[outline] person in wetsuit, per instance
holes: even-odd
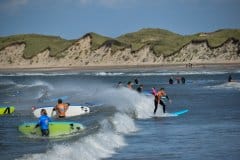
[[[66,112],[70,104],[68,103],[66,103],[66,104],[62,102],[62,99],[58,99],[58,103],[53,109],[54,112],[56,109],[58,117],[59,118],[65,118],[66,114]]]
[[[143,85],[142,84],[138,86],[140,87],[137,88],[137,92],[140,93],[142,93],[143,89]]]
[[[174,83],[173,78],[172,76],[169,80],[169,84],[173,84]]]
[[[232,76],[230,74],[228,77],[228,82],[231,82],[232,80]]]
[[[35,127],[35,128],[40,127],[42,135],[43,136],[49,136],[49,122],[51,122],[51,120],[47,115],[47,113],[45,109],[42,109],[41,112],[41,117],[40,115],[39,120],[36,126]]]
[[[161,99],[164,97],[166,97],[170,103],[171,101],[165,91],[164,88],[161,88],[157,93],[155,96],[154,101],[155,108],[154,109],[154,113],[155,115],[158,107],[158,104],[162,105],[163,109],[163,113],[165,113],[166,109],[166,106],[163,100]]]

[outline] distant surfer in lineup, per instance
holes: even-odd
[[[58,103],[53,109],[54,112],[56,109],[58,117],[59,118],[65,118],[66,114],[66,112],[70,104],[68,103],[66,103],[66,104],[62,102],[62,99],[58,99]]]
[[[186,81],[184,77],[181,77],[181,80],[182,84],[185,84],[185,80]]]
[[[228,82],[232,82],[232,78],[231,73],[228,77]]]
[[[134,81],[136,85],[139,83],[138,79],[136,77]]]
[[[163,109],[163,113],[165,113],[166,109],[166,106],[163,100],[161,99],[164,97],[166,97],[171,104],[171,101],[165,91],[164,88],[161,88],[157,93],[155,96],[154,101],[155,108],[154,109],[154,113],[155,115],[158,107],[158,104],[162,105]]]
[[[142,84],[138,86],[140,87],[137,88],[137,92],[140,93],[142,93],[143,89],[143,85]]]
[[[44,109],[42,109],[41,112],[41,116],[39,117],[39,121],[37,125],[34,127],[36,128],[40,126],[41,132],[43,137],[44,136],[49,136],[49,122],[51,122],[51,120],[47,115],[47,111]]]
[[[132,82],[130,80],[127,84],[127,88],[132,89],[133,89],[132,86]]]
[[[174,77],[170,77],[169,82],[169,84],[173,84],[174,83],[173,78]]]

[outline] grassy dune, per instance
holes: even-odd
[[[148,29],[142,29],[136,32],[126,34],[116,38],[112,38],[100,35],[92,32],[85,35],[91,37],[91,49],[95,50],[104,45],[111,47],[113,52],[128,47],[132,47],[133,50],[138,50],[145,45],[149,45],[153,48],[154,52],[157,56],[162,55],[166,56],[180,49],[184,45],[194,40],[208,40],[211,47],[218,46],[225,42],[229,38],[233,37],[240,40],[240,29],[224,29],[209,33],[199,33],[192,35],[180,35],[167,30],[146,28]],[[5,37],[0,37],[0,50],[9,45],[15,43],[26,43],[26,48],[24,51],[24,58],[31,58],[40,52],[46,49],[50,49],[50,56],[62,56],[62,54],[59,54],[73,44],[77,40],[66,40],[59,37],[33,34],[28,34],[24,35],[17,35]]]
[[[179,50],[182,46],[192,41],[193,40],[208,40],[210,45],[214,47],[214,46],[218,46],[225,42],[227,39],[233,37],[240,40],[240,29],[234,29],[236,30],[230,29],[220,30],[215,32],[209,33],[204,34],[200,33],[192,35],[187,35],[185,36],[174,33],[166,30],[158,29],[142,29],[141,31],[126,34],[121,36],[117,38],[117,40],[131,44],[134,50],[137,50],[143,46],[149,44],[153,47],[154,50],[156,55],[158,56],[162,54],[165,56],[169,55],[175,51]]]
[[[120,49],[127,47],[128,47],[130,46],[122,42],[116,40],[112,38],[103,36],[92,32],[86,35],[90,35],[92,39],[92,44],[91,49],[94,50],[95,50],[104,45],[111,47],[113,51],[114,52]]]
[[[71,45],[74,41],[75,40],[66,40],[59,37],[51,36],[40,35],[34,34],[27,34],[25,35],[17,35],[6,37],[4,37],[0,38],[0,49],[5,47],[11,44],[16,43],[25,43],[26,45],[26,47],[24,51],[24,58],[31,58],[40,52],[41,52],[47,49],[50,49],[50,54],[51,56],[55,56],[62,51]]]

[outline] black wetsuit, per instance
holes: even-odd
[[[158,106],[158,97],[156,94],[154,101],[155,108],[154,109],[154,115],[156,113]],[[164,102],[160,99],[159,104],[162,105],[163,109],[163,113],[165,113],[166,109],[166,106]],[[169,101],[169,97],[167,96],[166,97]]]

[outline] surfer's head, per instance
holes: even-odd
[[[59,104],[62,103],[62,99],[58,99],[58,102]]]
[[[44,109],[41,110],[41,115],[47,115],[47,111]]]

